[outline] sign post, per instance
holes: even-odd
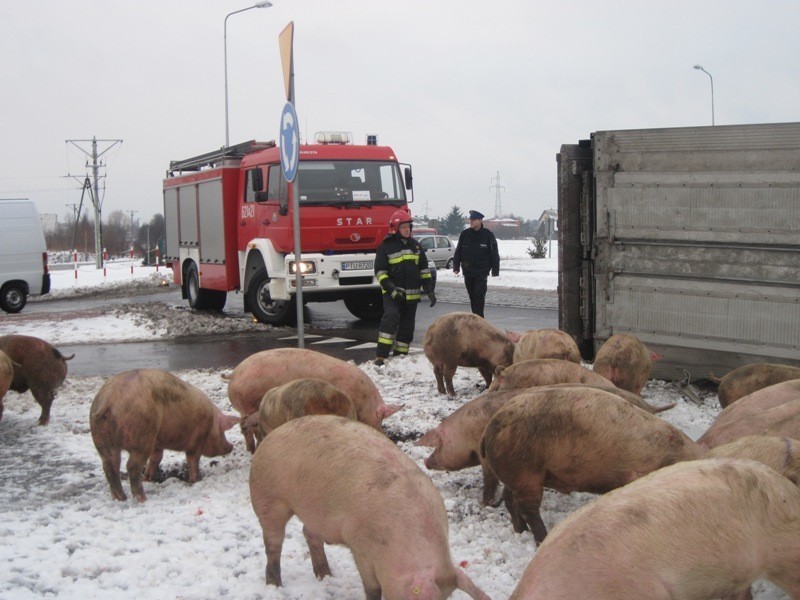
[[[284,176],[291,185],[292,192],[291,197],[293,212],[293,227],[294,237],[296,304],[298,347],[304,349],[303,292],[302,287],[303,279],[301,271],[300,198],[300,183],[298,175],[300,138],[299,131],[299,124],[295,110],[293,51],[293,37],[294,25],[291,21],[279,35],[279,43],[287,103],[282,111],[279,136],[281,163]]]

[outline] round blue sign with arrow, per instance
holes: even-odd
[[[298,129],[299,125],[296,113],[293,104],[288,101],[282,110],[280,129],[280,151],[281,165],[284,176],[287,181],[291,182],[295,179],[297,172],[299,160],[299,134]]]

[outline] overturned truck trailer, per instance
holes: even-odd
[[[707,378],[710,371],[719,376],[738,366],[756,361],[800,365],[800,123],[784,123],[638,130],[599,131],[575,145],[563,145],[558,156],[559,234],[559,326],[576,338],[584,358],[591,361],[600,345],[614,333],[631,333],[664,357],[654,365],[653,377],[673,380],[683,368],[695,379]]]

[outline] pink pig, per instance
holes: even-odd
[[[657,360],[662,357],[656,353],[649,352],[643,344],[635,336],[627,334],[614,334],[605,341],[596,354],[593,366],[594,372],[605,377],[618,387],[639,394],[650,376],[653,361]]]
[[[507,334],[516,345],[513,359],[515,363],[530,359],[561,359],[580,364],[581,358],[579,349],[573,338],[565,332],[557,329],[547,329],[531,330],[519,334],[507,331]]]
[[[266,581],[268,585],[281,586],[281,554],[286,524],[294,514],[302,523],[314,573],[320,580],[331,573],[324,547],[324,543],[343,544],[350,549],[361,577],[367,600],[443,600],[457,588],[477,600],[490,600],[453,562],[449,548],[447,515],[441,496],[431,480],[408,456],[386,437],[361,423],[339,416],[304,416],[290,421],[271,432],[258,447],[253,457],[250,473],[250,498],[261,527],[267,556]]]
[[[120,479],[121,450],[129,452],[127,468],[132,493],[140,502],[146,500],[141,477],[146,464],[145,479],[150,480],[157,471],[165,449],[185,451],[189,470],[189,483],[200,480],[199,461],[201,455],[211,457],[229,454],[233,448],[226,438],[224,432],[240,422],[237,416],[223,414],[200,389],[187,383],[165,371],[154,369],[141,369],[120,373],[107,380],[93,400],[90,411],[90,426],[92,438],[102,460],[103,469],[115,500],[127,500]]]
[[[386,405],[377,388],[370,378],[356,365],[313,350],[290,348],[281,348],[257,352],[238,364],[230,375],[222,377],[228,380],[228,396],[232,405],[245,419],[258,411],[263,396],[271,389],[297,379],[308,378],[318,378],[335,386],[349,398],[355,408],[358,420],[380,431],[382,421],[401,409],[402,405]],[[249,452],[255,451],[255,435],[246,426],[243,430]]]

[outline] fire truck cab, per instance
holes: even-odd
[[[244,308],[260,322],[276,325],[290,324],[296,312],[296,269],[300,269],[304,302],[342,300],[353,315],[366,320],[379,319],[382,312],[381,292],[373,271],[375,250],[388,232],[388,219],[397,208],[408,209],[407,190],[412,190],[411,166],[399,164],[391,148],[374,144],[353,145],[349,133],[323,132],[316,134],[315,144],[301,145],[296,181],[287,184],[281,169],[279,149],[274,142],[247,142],[181,161],[172,161],[164,182],[164,211],[166,223],[166,260],[172,264],[174,279],[192,308],[222,310],[230,290],[244,293]],[[292,198],[299,190],[301,255],[299,266],[295,259]]]

